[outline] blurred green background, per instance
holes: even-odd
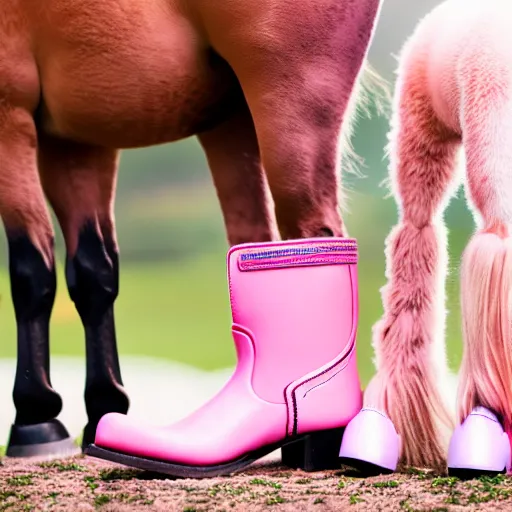
[[[116,210],[121,256],[121,288],[116,310],[120,354],[141,354],[178,361],[208,370],[232,366],[236,359],[230,335],[230,316],[225,273],[225,257],[227,246],[219,207],[204,157],[194,138],[182,142],[148,149],[125,151],[122,156]],[[365,384],[373,373],[371,338],[371,327],[382,313],[379,289],[384,283],[384,240],[396,220],[396,207],[380,184],[386,176],[387,162],[384,153],[388,119],[375,117],[358,121],[354,142],[355,149],[365,160],[364,177],[344,176],[349,210],[344,216],[351,235],[358,238],[360,246],[360,321],[358,341],[359,363],[362,379]],[[392,84],[396,65],[395,55],[420,18],[439,2],[430,0],[385,0],[370,54],[371,65]],[[450,231],[450,273],[448,279],[448,304],[449,314],[447,340],[450,365],[456,369],[460,363],[461,349],[458,297],[458,265],[461,251],[473,227],[471,217],[464,204],[463,194],[459,193],[447,212],[446,218]],[[73,305],[68,298],[62,271],[64,256],[62,240],[58,235],[59,287],[51,327],[52,354],[84,356],[83,331]],[[0,275],[0,358],[16,356],[15,326],[6,267],[5,241],[2,234],[2,269]]]

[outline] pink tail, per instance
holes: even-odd
[[[461,276],[462,281],[461,298],[465,347],[461,370],[461,382],[459,390],[459,419],[462,423],[476,406],[481,405],[497,413],[503,421],[505,430],[510,432],[512,425],[512,257],[512,242],[511,238],[503,239],[495,233],[476,233],[464,253]]]

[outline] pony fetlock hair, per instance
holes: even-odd
[[[408,221],[397,226],[387,240],[388,277],[389,283],[381,291],[386,314],[383,319],[374,326],[374,346],[379,372],[365,392],[365,405],[387,411],[401,437],[403,459],[410,464],[420,466],[438,465],[444,456],[447,438],[440,434],[440,427],[452,428],[452,420],[439,386],[440,380],[447,372],[444,355],[443,324],[444,312],[436,308],[436,302],[442,305],[443,288],[441,279],[444,268],[441,262],[445,260],[445,238],[442,224],[425,226],[419,229]],[[421,451],[418,446],[425,446]]]

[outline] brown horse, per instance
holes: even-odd
[[[56,288],[53,247],[54,233],[44,197],[55,212],[65,238],[67,254],[66,275],[69,292],[84,325],[87,357],[85,400],[88,417],[83,446],[93,441],[97,422],[106,412],[127,412],[129,401],[123,389],[116,345],[113,305],[118,293],[118,256],[113,211],[119,149],[155,145],[198,135],[207,157],[222,209],[230,244],[307,237],[344,235],[338,196],[340,135],[347,107],[366,55],[380,7],[381,0],[63,0],[0,0],[0,212],[8,238],[10,277],[18,330],[18,361],[13,396],[17,412],[7,455],[60,454],[72,446],[67,431],[56,419],[61,410],[62,399],[52,387],[49,374],[49,324]]]

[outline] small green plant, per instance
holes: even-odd
[[[45,462],[38,464],[42,468],[52,468],[56,469],[61,472],[68,471],[77,471],[82,472],[87,471],[85,467],[73,462],[74,463],[64,463],[57,461],[53,461],[49,462]]]
[[[181,486],[180,489],[183,490],[188,493],[194,492],[199,490],[199,488],[197,487],[195,487]]]
[[[405,473],[416,476],[419,480],[425,480],[425,479],[429,478],[429,474],[423,470],[417,469],[418,468],[408,467]]]
[[[208,489],[208,494],[213,497],[217,495],[218,493],[222,493],[233,496],[241,495],[249,490],[247,487],[242,486],[236,487],[226,484],[221,485],[217,484]]]
[[[11,497],[15,497],[17,494],[16,492],[12,491],[2,491],[4,490],[0,491],[0,502],[3,502],[7,500],[7,499]]]
[[[401,509],[406,511],[407,512],[413,512],[413,508],[411,506],[409,502],[409,498],[401,501],[400,502],[400,507]]]
[[[113,468],[114,469],[106,469],[100,470],[99,474],[99,478],[103,481],[130,480],[137,476],[138,472],[137,470]]]
[[[461,504],[460,499],[459,497],[460,493],[452,493],[445,499],[445,503],[450,504],[456,505],[460,505]]]
[[[96,496],[95,495],[94,503],[96,507],[100,507],[110,502],[111,501],[111,497],[105,494],[100,494]]]
[[[460,480],[456,477],[437,477],[432,480],[431,486],[434,487],[455,487]]]
[[[358,503],[364,502],[365,500],[359,497],[359,493],[354,493],[350,495],[349,502],[352,505],[354,505]]]
[[[51,503],[52,505],[57,503],[57,497],[61,494],[58,492],[50,492],[46,497],[51,500]]]
[[[395,488],[399,486],[400,485],[398,481],[392,480],[390,481],[377,482],[373,484],[373,487],[382,488]]]
[[[7,479],[7,483],[10,485],[17,486],[25,486],[32,485],[33,483],[33,474],[28,474],[24,475],[21,475]]]
[[[278,495],[279,494],[272,496],[267,499],[266,504],[270,506],[278,504],[281,504],[285,502],[285,499]]]
[[[501,485],[507,482],[507,476],[503,474],[502,474],[497,475],[492,477],[488,476],[481,476],[478,480],[484,484],[495,485]]]
[[[259,478],[256,478],[250,481],[251,486],[252,485],[258,485],[267,486],[271,487],[275,489],[280,489],[282,488],[282,484],[276,482],[272,482],[272,481]]]
[[[96,481],[95,477],[91,476],[87,476],[85,477],[84,478],[84,482],[85,481],[90,490],[94,492],[99,486],[99,485]]]

